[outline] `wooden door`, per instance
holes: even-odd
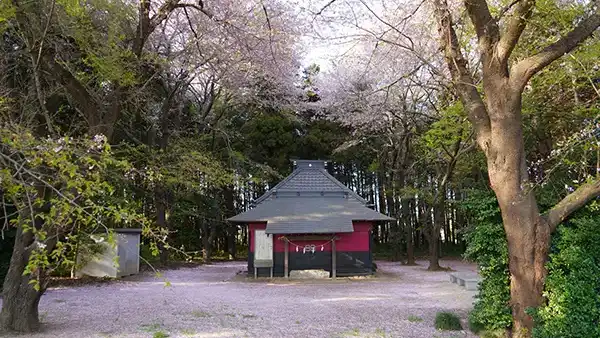
[[[255,235],[255,242],[254,260],[273,260],[273,241],[271,236],[268,233],[267,235],[265,230],[255,230],[254,237]]]

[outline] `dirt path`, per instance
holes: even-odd
[[[343,337],[348,336],[371,337],[475,337],[467,332],[438,332],[433,327],[433,319],[437,311],[444,310],[454,311],[464,319],[471,306],[474,294],[448,281],[448,272],[425,272],[426,263],[413,267],[402,266],[397,263],[377,262],[385,277],[373,279],[301,282],[276,282],[244,280],[235,274],[245,268],[245,262],[234,262],[165,271],[165,276],[172,285],[166,288],[163,281],[149,275],[137,276],[128,280],[101,285],[50,289],[42,299],[40,306],[45,331],[31,337],[156,337],[163,333],[173,337]],[[474,271],[475,267],[458,261],[442,262],[458,271]]]

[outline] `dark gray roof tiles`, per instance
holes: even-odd
[[[360,202],[352,198],[336,197],[279,197],[267,201],[243,213],[228,219],[233,222],[267,222],[267,233],[285,234],[302,233],[332,233],[353,232],[352,221],[386,221],[394,219],[366,207]]]
[[[289,191],[306,192],[310,191],[319,192],[327,192],[336,191],[343,192],[366,204],[366,201],[356,193],[344,185],[328,173],[325,169],[319,168],[314,168],[302,167],[297,169],[291,174],[256,200],[255,199],[254,204],[259,204],[270,197],[275,193],[279,191]]]
[[[230,218],[229,221],[242,223],[259,222],[267,222],[266,232],[274,234],[331,233],[353,232],[352,221],[388,221],[394,219],[367,207],[364,199],[337,180],[326,171],[323,161],[298,161],[298,168],[290,175],[255,201],[256,206],[254,208]]]

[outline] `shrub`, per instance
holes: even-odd
[[[600,215],[600,205],[596,202],[576,213],[568,222],[560,225],[557,233],[553,234],[548,271],[544,293],[547,303],[537,309],[527,309],[535,319],[534,338],[551,338],[600,337],[600,276],[600,234],[597,230],[597,221]],[[498,207],[494,195],[476,192],[460,204],[469,216],[470,223],[465,234],[468,246],[464,256],[479,264],[482,281],[473,310],[469,315],[469,329],[483,337],[492,337],[500,335],[511,326],[512,319],[509,304],[510,296],[507,247]]]
[[[439,330],[462,330],[462,326],[459,318],[456,314],[449,312],[437,312],[435,319],[435,328]]]
[[[469,198],[462,202],[461,207],[466,211],[470,221],[465,233],[465,239],[468,245],[464,257],[478,264],[482,278],[476,298],[474,309],[470,312],[468,321],[470,330],[476,333],[484,330],[489,331],[505,330],[510,327],[512,322],[511,311],[509,304],[510,298],[510,283],[508,267],[508,250],[499,207],[495,198],[491,192],[473,191]]]
[[[569,223],[560,226],[558,232],[553,239],[553,245],[548,266],[549,275],[546,281],[545,290],[546,304],[533,313],[536,323],[533,334],[535,338],[551,338],[600,337],[600,297],[597,292],[600,288],[600,234],[597,230],[597,216],[590,207],[578,213]]]

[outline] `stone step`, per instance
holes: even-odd
[[[459,273],[452,273],[448,276],[450,276],[450,282],[455,283],[461,286],[464,286],[468,290],[477,290],[479,282],[481,281],[481,277],[477,273],[471,272],[461,272]]]
[[[329,272],[324,270],[313,269],[311,270],[292,270],[289,275],[290,279],[322,279],[329,278],[330,274]]]

